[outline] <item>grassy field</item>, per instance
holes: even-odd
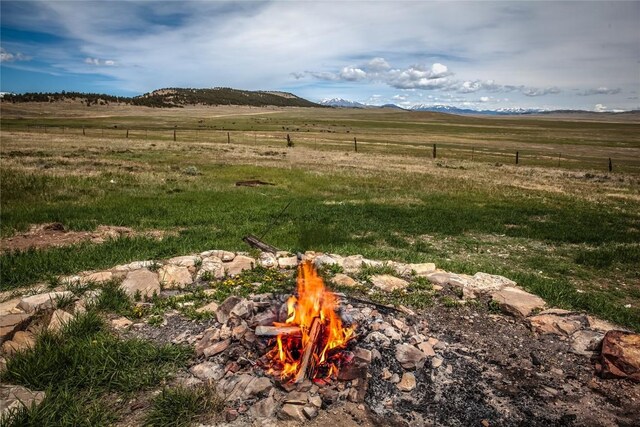
[[[640,122],[635,116],[524,117],[481,118],[380,110],[290,109],[237,107],[164,109],[37,104],[2,104],[0,235],[5,238],[36,224],[58,221],[73,230],[92,230],[99,225],[123,225],[140,230],[157,229],[180,232],[161,241],[139,237],[64,248],[7,253],[0,256],[0,289],[7,290],[44,280],[53,275],[107,267],[132,260],[163,258],[215,248],[246,250],[240,238],[247,233],[260,234],[276,222],[264,239],[280,248],[293,251],[315,250],[407,261],[433,261],[442,269],[473,274],[478,271],[503,274],[556,305],[585,310],[640,330]],[[259,179],[276,185],[249,188],[235,186],[237,180]],[[285,135],[290,134],[296,147],[286,148]],[[358,139],[358,153],[353,152],[353,137]],[[607,171],[609,157],[613,160],[614,172]],[[433,143],[438,146],[437,159],[432,158]],[[521,164],[513,164],[518,150]],[[281,218],[278,214],[291,201]]]

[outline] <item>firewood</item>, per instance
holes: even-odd
[[[241,239],[250,246],[254,248],[258,249],[264,252],[269,252],[275,255],[279,250],[279,249],[262,241],[257,237],[253,235],[247,235]]]
[[[301,334],[300,328],[296,326],[256,326],[254,334],[257,336],[276,336],[280,335],[293,336]]]
[[[313,368],[313,358],[311,357],[315,349],[318,344],[318,340],[322,327],[321,321],[317,317],[313,319],[309,334],[309,342],[306,348],[298,371],[294,380],[294,383],[299,383],[309,376],[310,372]]]

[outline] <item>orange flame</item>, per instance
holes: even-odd
[[[271,362],[270,373],[279,373],[282,379],[288,379],[297,375],[300,368],[302,356],[309,346],[315,346],[313,356],[315,372],[323,372],[327,378],[337,374],[338,370],[332,350],[342,348],[354,337],[354,327],[344,327],[341,319],[337,314],[338,302],[336,296],[331,292],[327,291],[322,280],[313,266],[310,262],[300,264],[297,282],[298,297],[292,295],[287,302],[288,317],[284,323],[273,323],[277,326],[299,326],[301,333],[300,337],[278,335],[276,341],[278,345],[267,354]],[[311,342],[312,338],[310,334],[314,319],[319,319],[321,330],[320,336],[315,342]]]

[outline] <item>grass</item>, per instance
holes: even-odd
[[[120,340],[111,333],[102,319],[95,311],[88,311],[65,326],[61,333],[44,332],[39,335],[33,349],[18,353],[7,361],[7,368],[0,377],[3,382],[22,385],[33,390],[44,390],[47,394],[42,404],[36,408],[24,408],[13,412],[0,423],[9,426],[92,426],[109,425],[118,418],[118,412],[105,399],[109,392],[126,395],[155,386],[167,380],[178,367],[183,366],[191,356],[191,350],[178,346],[158,346],[142,340]]]
[[[369,111],[284,111],[260,115],[211,118],[207,109],[187,112],[158,111],[152,116],[130,113],[103,118],[85,117],[86,110],[78,111],[78,117],[51,119],[49,124],[85,125],[94,133],[84,138],[68,129],[66,135],[4,132],[0,176],[2,203],[0,233],[3,237],[28,228],[29,224],[58,221],[73,230],[92,230],[100,224],[129,226],[137,230],[156,229],[178,232],[159,241],[142,237],[111,240],[100,245],[80,244],[73,247],[0,254],[0,289],[8,290],[57,276],[144,259],[160,259],[212,249],[247,250],[240,238],[270,229],[264,240],[290,252],[313,250],[349,255],[359,253],[372,259],[435,263],[438,267],[461,273],[485,272],[504,275],[560,305],[585,310],[640,330],[640,274],[637,269],[640,234],[640,174],[638,124],[571,120],[479,118]],[[588,159],[625,157],[626,171],[609,174]],[[183,137],[175,144],[170,134],[135,132],[136,125],[170,129],[182,119]],[[527,166],[527,154],[543,148],[549,153],[561,152],[564,165],[558,168],[556,155],[536,160],[535,167]],[[515,151],[519,147],[525,166],[517,167],[487,153]],[[223,282],[216,287],[216,301],[246,286]],[[277,185],[254,188],[235,187],[236,180],[260,179]],[[96,133],[105,123],[119,124],[102,139]],[[226,131],[220,131],[220,142],[213,138],[221,128],[232,130],[232,144],[226,144]],[[439,144],[438,161],[430,159],[431,142]],[[353,135],[358,135],[359,154],[350,153]],[[297,146],[286,150],[285,134],[290,133]],[[129,141],[119,134],[125,124],[132,130]],[[468,161],[466,150],[475,146],[476,161]],[[1,124],[17,125],[8,112]],[[199,172],[194,175],[183,173],[192,167]],[[205,138],[201,125],[213,134]],[[281,209],[291,201],[289,208],[280,216]]]
[[[151,409],[149,412],[144,425],[151,427],[179,427],[188,426],[206,417],[210,418],[221,412],[224,408],[224,400],[216,394],[214,387],[209,385],[202,385],[197,387],[189,388],[180,387],[163,389],[161,393],[154,398]]]

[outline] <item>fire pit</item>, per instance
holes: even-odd
[[[287,318],[284,323],[274,321],[273,328],[261,328],[256,331],[256,335],[266,335],[277,333],[274,346],[265,357],[269,368],[268,372],[279,377],[283,380],[299,383],[306,379],[322,382],[336,378],[342,364],[350,360],[343,351],[347,343],[355,337],[355,325],[345,326],[338,312],[339,304],[335,294],[327,290],[312,263],[307,261],[300,265],[297,283],[297,296],[291,296],[287,302]]]

